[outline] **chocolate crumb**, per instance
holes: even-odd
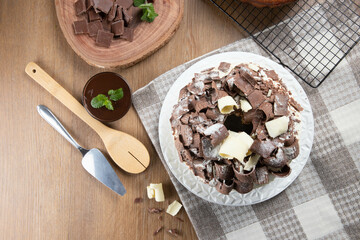
[[[137,198],[135,198],[134,203],[139,203],[143,202],[143,198],[139,197]]]
[[[152,214],[155,214],[153,213],[158,214],[160,213],[164,210],[162,208],[148,208],[148,212]]]
[[[159,227],[153,234],[154,236],[160,232],[163,228],[163,226]]]
[[[179,237],[179,231],[176,229],[168,229],[167,232],[173,236],[177,237],[178,235]]]
[[[180,222],[184,222],[185,221],[181,218],[180,217],[176,217],[176,220],[177,218]]]

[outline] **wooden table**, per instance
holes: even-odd
[[[89,175],[81,165],[81,154],[37,114],[36,105],[43,104],[50,108],[79,143],[88,148],[97,147],[105,153],[105,149],[99,137],[79,119],[25,74],[24,69],[28,61],[35,61],[80,101],[84,83],[93,75],[104,70],[90,66],[76,55],[65,40],[58,24],[53,1],[46,0],[26,1],[0,0],[0,72],[1,80],[0,95],[1,99],[0,114],[0,238],[5,239],[151,239],[154,231],[160,226],[179,229],[183,239],[196,239],[196,235],[184,209],[178,216],[184,219],[183,223],[166,214],[161,222],[156,215],[148,214],[146,208],[151,207],[167,207],[166,203],[160,204],[146,198],[146,187],[149,183],[163,182],[167,200],[172,201],[179,198],[144,129],[133,107],[124,118],[109,126],[134,135],[146,145],[151,155],[151,164],[146,172],[136,175],[128,174],[113,165],[119,177],[127,189],[127,194],[122,197],[115,194]],[[154,78],[180,64],[246,36],[243,31],[238,28],[207,0],[186,0],[184,17],[179,29],[169,43],[147,59],[128,69],[113,69],[126,78],[134,91],[145,85]],[[159,239],[173,239],[163,231],[154,238]],[[135,197],[144,197],[144,203],[134,204]]]

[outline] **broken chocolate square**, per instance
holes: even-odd
[[[78,20],[80,21],[75,21],[73,24],[73,26],[75,34],[80,34],[89,33],[89,31],[88,24],[86,20]]]
[[[124,21],[122,20],[118,20],[120,21],[114,22],[111,24],[111,32],[114,33],[115,36],[119,36],[123,34],[124,32]]]
[[[116,16],[114,20],[115,21],[123,20],[123,15],[122,11],[123,7],[122,6],[118,6],[116,13]]]
[[[98,20],[101,20],[101,18],[99,14],[95,12],[94,8],[90,8],[92,9],[88,10],[87,15],[88,13],[88,18],[90,22]]]
[[[129,9],[125,9],[125,8],[122,9],[125,22],[129,25],[133,19],[132,12],[132,8],[130,7]]]
[[[110,10],[108,15],[107,18],[108,21],[113,21],[116,15],[117,10],[118,6],[115,2]]]
[[[116,0],[115,2],[120,6],[121,6],[126,9],[130,8],[133,4],[133,0]]]
[[[103,30],[103,26],[100,20],[96,20],[98,21],[95,21],[88,23],[89,32],[89,36],[96,36],[99,30]]]
[[[124,31],[123,35],[120,36],[121,39],[124,39],[128,41],[132,42],[134,37],[134,29],[132,28],[124,27]]]
[[[103,30],[99,30],[97,36],[96,41],[96,45],[103,47],[110,47],[111,42],[113,38],[114,34]]]
[[[85,0],[79,0],[75,2],[75,11],[77,16],[78,16],[86,12],[86,7]]]
[[[106,14],[108,14],[110,10],[113,5],[113,1],[111,0],[98,0],[94,1],[95,3],[95,5],[96,9],[97,9]]]
[[[110,32],[111,30],[111,22],[108,22],[105,18],[102,22],[103,28],[103,30]]]

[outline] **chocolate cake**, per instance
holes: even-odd
[[[264,68],[252,63],[240,64],[233,67],[230,63],[222,62],[217,68],[213,67],[195,74],[191,82],[180,90],[178,102],[173,108],[170,120],[176,148],[181,161],[186,163],[194,174],[213,186],[222,194],[229,194],[233,189],[242,194],[250,192],[257,185],[267,184],[271,174],[281,177],[286,177],[291,173],[290,161],[299,155],[299,146],[298,131],[300,123],[299,113],[303,109],[294,99],[275,71]]]

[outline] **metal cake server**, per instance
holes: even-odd
[[[81,147],[72,137],[63,126],[60,122],[55,116],[47,107],[42,105],[38,105],[37,109],[42,118],[44,119],[56,130],[75,147],[81,152],[83,156],[82,160],[82,164],[85,169],[94,177],[106,186],[115,192],[122,196],[127,192],[113,169],[105,157],[98,149],[94,148],[89,150]]]

